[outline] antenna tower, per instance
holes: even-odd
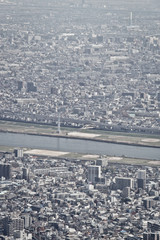
[[[61,133],[60,124],[60,112],[58,115],[58,133],[60,134]]]
[[[132,26],[133,18],[133,14],[134,13],[130,12],[130,26]]]

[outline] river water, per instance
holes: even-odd
[[[53,150],[58,151],[73,152],[85,154],[97,154],[115,156],[120,156],[125,155],[126,157],[139,158],[156,160],[160,160],[160,148],[145,147],[139,146],[132,146],[121,144],[108,143],[85,140],[74,139],[54,137],[39,136],[23,134],[9,133],[5,133],[1,132],[0,135],[0,145],[6,146],[19,147],[33,148],[40,149]]]

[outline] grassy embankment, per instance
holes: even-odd
[[[46,135],[53,136],[57,136],[57,135],[62,137],[83,138],[83,136],[74,135],[74,136],[68,135],[74,132],[83,133],[87,133],[91,134],[90,136],[84,136],[84,138],[89,138],[87,139],[93,140],[111,142],[128,144],[135,145],[147,146],[156,147],[160,147],[160,136],[158,135],[141,134],[133,133],[113,132],[109,131],[95,130],[91,129],[71,128],[61,128],[62,131],[60,135],[55,131],[57,131],[57,127],[49,125],[34,124],[4,121],[0,121],[0,131],[4,131],[21,133],[36,134]],[[92,133],[97,135],[92,137]]]
[[[151,146],[156,147],[160,147],[160,136],[156,135],[138,134],[128,133],[103,131],[99,130],[70,128],[62,128],[62,132],[59,136],[68,136],[69,138],[68,134],[74,132],[94,134],[98,135],[93,138],[95,140],[102,140],[111,142],[122,143],[128,143],[132,145],[132,144]],[[35,124],[4,121],[0,121],[0,131],[23,133],[32,134],[39,134],[53,136],[57,136],[57,127],[52,126],[48,125]],[[155,166],[160,165],[160,161],[154,161],[143,159],[137,159],[122,157],[118,158],[114,157],[108,157],[110,163],[132,164],[133,165],[153,165]],[[78,159],[84,159],[84,160],[88,159],[87,155],[75,153],[70,153],[66,155],[65,154],[65,158]],[[0,146],[0,151],[6,152],[4,151],[12,152],[13,148],[12,147]],[[90,161],[91,160],[95,160],[95,156],[89,156]],[[92,140],[92,137],[89,138]]]

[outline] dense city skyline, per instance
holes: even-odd
[[[0,0],[0,157],[0,240],[143,240],[160,240],[160,234],[160,94],[160,0]]]
[[[1,103],[0,118],[7,119],[55,124],[58,118],[58,111],[62,115],[61,120],[64,125],[81,126],[88,124],[98,128],[129,131],[151,132],[156,133],[160,132],[159,125],[160,85],[159,78],[159,53],[160,39],[159,34],[160,30],[158,8],[154,13],[150,12],[127,9],[113,12],[101,5],[98,9],[79,1],[75,3],[66,1],[62,4],[55,2],[50,9],[47,1],[43,9],[40,2],[32,1],[26,9],[26,2],[16,2],[9,9],[7,4],[2,4],[1,17]]]

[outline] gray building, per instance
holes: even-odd
[[[115,180],[117,189],[123,190],[124,188],[128,187],[133,188],[134,184],[134,180],[132,178],[120,177],[116,177]]]
[[[92,166],[88,166],[88,181],[92,183],[96,183],[97,181],[97,179],[101,178],[101,166],[100,166],[90,165]]]

